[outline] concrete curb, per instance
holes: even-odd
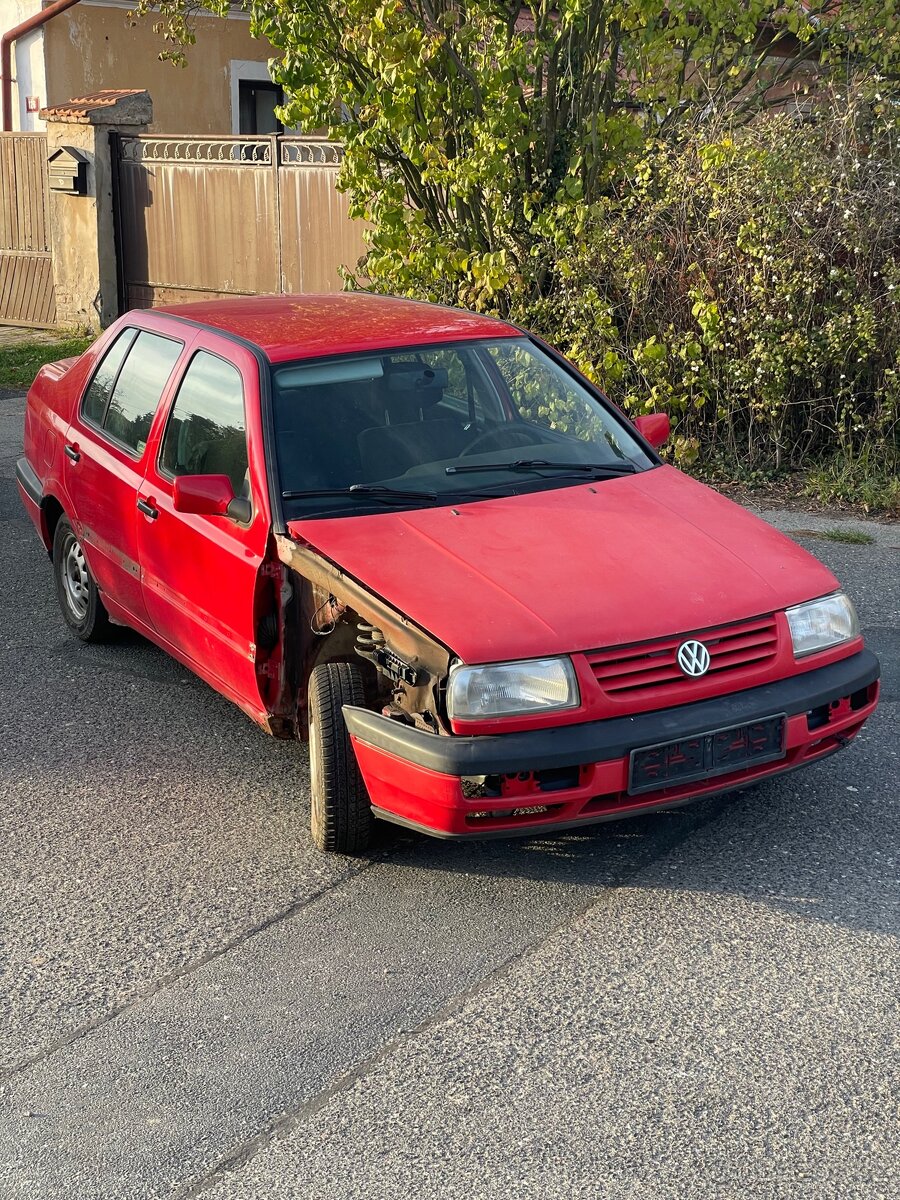
[[[836,531],[865,534],[872,539],[872,544],[884,548],[900,548],[900,521],[884,522],[846,516],[842,514],[773,509],[751,508],[753,512],[783,532],[800,536],[806,534],[811,538],[817,539],[828,531]]]

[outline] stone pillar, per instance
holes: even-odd
[[[58,322],[65,326],[85,326],[98,331],[118,316],[117,267],[113,209],[113,165],[110,148],[109,132],[140,133],[152,120],[152,103],[148,92],[140,90],[110,90],[94,93],[41,111],[40,116],[47,123],[48,157],[64,146],[85,156],[87,160],[86,194],[49,190],[53,265]]]

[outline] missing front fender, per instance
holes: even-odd
[[[449,651],[427,633],[312,548],[276,534],[278,558],[305,583],[302,588],[304,617],[299,627],[300,653],[297,663],[297,705],[300,731],[305,726],[305,684],[316,664],[328,660],[351,661],[358,656],[370,661],[372,678],[383,681],[383,688],[373,689],[371,708],[408,720],[410,724],[433,733],[444,732],[439,717],[439,689],[449,670]]]

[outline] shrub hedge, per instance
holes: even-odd
[[[555,285],[548,297],[521,308],[516,315],[564,349],[582,369],[634,414],[660,409],[669,412],[675,425],[674,453],[683,464],[738,464],[747,475],[830,462],[831,481],[845,470],[890,481],[900,466],[900,196],[896,118],[874,91],[867,99],[834,97],[808,117],[770,115],[740,129],[719,128],[676,147],[652,145],[627,184],[586,212],[580,234],[557,251]]]

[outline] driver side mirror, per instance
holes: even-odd
[[[655,448],[661,447],[668,439],[670,435],[670,420],[667,414],[661,413],[651,413],[634,419],[633,424],[640,434]]]
[[[250,518],[251,508],[249,501],[236,498],[230,479],[225,475],[185,475],[175,477],[173,492],[173,508],[178,512],[200,515],[227,516],[244,523]]]

